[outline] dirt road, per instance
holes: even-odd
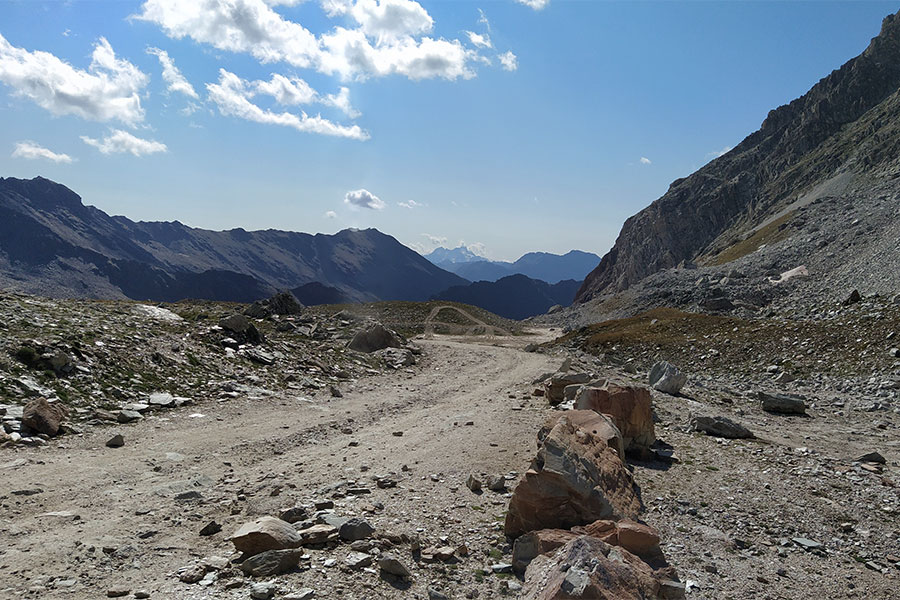
[[[501,475],[523,470],[533,456],[535,431],[546,415],[544,403],[530,399],[528,381],[559,366],[554,359],[517,348],[534,339],[503,340],[514,347],[439,338],[420,340],[426,352],[418,367],[346,385],[343,398],[331,398],[326,392],[311,398],[274,395],[257,399],[241,398],[221,402],[205,398],[198,389],[193,406],[156,414],[135,425],[88,428],[83,435],[62,437],[47,448],[4,453],[0,458],[0,597],[101,598],[113,587],[148,591],[151,598],[248,598],[247,586],[226,590],[223,580],[209,587],[181,583],[174,573],[208,555],[233,556],[227,537],[241,524],[260,515],[277,515],[281,508],[334,498],[338,515],[366,517],[378,530],[417,535],[426,543],[466,544],[471,553],[458,570],[428,567],[406,560],[414,575],[413,593],[431,586],[460,592],[497,583],[472,584],[472,571],[490,563],[500,536],[495,523],[504,512],[507,499],[500,493],[473,494],[463,483],[470,472]],[[305,587],[314,588],[317,598],[378,598],[400,593],[370,572],[346,572],[325,562],[330,558],[341,562],[349,549],[310,550],[309,569],[278,578],[282,594]],[[391,474],[398,487],[379,490],[372,477]],[[198,533],[211,520],[222,525],[222,532],[204,538]],[[115,432],[125,435],[125,447],[108,449],[104,444]],[[344,496],[348,483],[371,490],[370,494]],[[493,595],[488,586],[481,597]]]

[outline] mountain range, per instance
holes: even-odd
[[[429,260],[436,265],[471,281],[496,281],[510,275],[519,274],[553,284],[566,280],[583,280],[587,274],[597,266],[600,260],[598,255],[577,250],[573,250],[563,255],[540,252],[527,253],[514,262],[492,261],[476,254],[463,245],[454,249],[438,248],[425,256]]]
[[[566,280],[552,285],[540,280],[533,279],[521,274],[516,274],[501,278],[496,281],[480,281],[464,286],[454,286],[436,295],[433,299],[455,301],[480,307],[500,316],[519,320],[544,313],[554,305],[567,306],[571,304],[582,281]]]
[[[464,285],[468,281],[436,266],[393,238],[374,229],[341,231],[333,235],[299,233],[275,230],[247,231],[240,229],[213,231],[189,227],[178,222],[135,222],[121,216],[110,216],[95,207],[84,205],[77,194],[61,184],[39,177],[29,180],[0,177],[0,286],[25,292],[60,297],[128,298],[167,301],[192,298],[249,302],[270,295],[278,290],[293,289],[315,281],[327,287],[304,291],[333,298],[335,294],[352,301],[391,300],[425,300],[451,286]]]

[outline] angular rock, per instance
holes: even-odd
[[[112,448],[118,448],[124,446],[125,443],[124,438],[121,434],[116,434],[106,442],[105,446]]]
[[[293,549],[285,549],[281,550],[268,550],[252,556],[245,560],[241,565],[241,569],[244,574],[259,577],[265,577],[285,573],[296,568],[303,554],[303,550]]]
[[[262,583],[255,583],[250,586],[250,598],[253,600],[270,600],[274,597],[277,587],[274,583],[268,582]]]
[[[806,405],[802,398],[780,394],[771,394],[760,391],[758,394],[762,409],[767,412],[780,414],[793,415],[805,415]]]
[[[338,527],[327,524],[317,524],[308,528],[296,531],[300,538],[300,545],[314,545],[323,544],[338,538]]]
[[[239,341],[244,343],[257,344],[263,342],[263,337],[253,323],[248,320],[246,316],[239,314],[234,314],[219,321],[219,326]]]
[[[704,416],[694,416],[690,422],[690,430],[706,433],[711,436],[729,439],[746,439],[755,437],[749,429],[723,416],[716,416],[712,417]]]
[[[50,436],[54,436],[59,432],[61,422],[67,418],[69,413],[68,409],[63,405],[57,402],[51,403],[44,398],[39,398],[29,402],[25,405],[22,415],[22,424],[32,431]]]
[[[542,529],[565,529],[607,518],[636,517],[641,508],[639,492],[630,473],[622,460],[624,453],[621,436],[610,419],[592,411],[567,411],[564,415],[548,422],[539,434],[540,445],[536,458],[513,492],[505,522],[505,533],[514,538],[527,532]]]
[[[248,556],[252,556],[270,550],[294,549],[302,545],[303,539],[300,534],[293,526],[277,518],[266,516],[241,526],[230,538],[236,549]]]
[[[342,540],[351,542],[367,538],[375,532],[375,528],[365,520],[358,518],[351,518],[341,525],[339,529],[339,536]]]
[[[379,323],[375,323],[364,330],[357,332],[347,347],[358,352],[370,353],[387,348],[401,348],[404,343],[402,339],[397,333],[387,329]]]
[[[141,414],[137,411],[125,410],[120,410],[116,415],[116,419],[119,423],[124,424],[130,423],[139,420],[143,418]]]
[[[412,575],[407,568],[393,554],[385,553],[378,560],[378,566],[381,572],[400,578],[407,579]]]
[[[664,596],[660,579],[646,563],[626,550],[612,546],[600,540],[586,536],[579,536],[547,555],[537,556],[527,568],[524,588],[519,596],[520,600],[570,600],[574,598],[588,598],[610,600],[636,600],[678,597],[670,595]]]
[[[300,506],[295,506],[284,510],[283,510],[279,516],[280,519],[291,524],[307,519],[309,516],[309,511],[306,507]]]
[[[856,459],[859,462],[866,462],[879,464],[886,465],[886,460],[884,456],[877,451],[873,451],[865,454]]]
[[[578,410],[592,410],[610,417],[621,433],[626,452],[635,452],[642,453],[649,452],[650,447],[656,439],[652,413],[650,390],[636,386],[623,386],[608,382],[600,386],[585,386],[575,398],[574,408]]]
[[[150,407],[161,408],[169,408],[175,406],[175,397],[168,393],[157,392],[150,395],[148,400],[148,404]]]
[[[356,570],[371,566],[374,560],[373,556],[369,554],[361,552],[353,552],[348,554],[344,562],[351,569]]]
[[[386,365],[394,369],[398,369],[416,364],[416,359],[412,352],[406,348],[395,348],[391,347],[382,349],[374,352],[375,355],[380,357],[384,361]]]
[[[470,474],[466,481],[466,486],[473,492],[480,492],[482,488],[482,482],[474,474]]]
[[[264,318],[273,315],[279,315],[283,316],[299,314],[303,311],[304,307],[290,291],[283,291],[267,299],[257,301],[250,305],[243,313],[252,318]]]
[[[513,547],[513,567],[518,572],[524,572],[530,562],[538,556],[549,553],[581,535],[570,530],[554,529],[544,529],[529,532],[518,537],[515,541]]]
[[[544,381],[544,395],[548,400],[551,405],[556,405],[561,403],[565,398],[565,388],[571,385],[586,384],[592,379],[589,373],[570,373],[560,372],[554,374]]]
[[[664,393],[675,395],[679,393],[687,381],[687,376],[680,371],[676,366],[666,361],[659,361],[651,369],[648,375],[648,383],[655,389]]]
[[[502,492],[506,490],[506,482],[505,477],[501,475],[502,476],[489,476],[487,480],[487,486],[489,490],[496,492]]]

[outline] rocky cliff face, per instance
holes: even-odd
[[[30,180],[0,178],[0,286],[49,296],[147,299],[165,301],[194,298],[248,302],[271,295],[275,290],[288,289],[316,281],[335,288],[350,300],[423,300],[451,286],[467,283],[464,279],[438,268],[390,236],[375,230],[345,230],[333,235],[309,234],[275,230],[255,231],[214,231],[192,228],[177,222],[134,222],[124,217],[111,217],[96,208],[83,205],[80,197],[64,186],[40,177]]]
[[[806,95],[770,112],[758,131],[748,136],[736,148],[686,178],[674,181],[665,195],[626,221],[613,248],[606,254],[580,290],[576,301],[584,302],[608,293],[622,291],[653,273],[676,266],[683,260],[708,259],[745,238],[752,229],[787,208],[816,186],[838,178],[847,186],[870,185],[872,178],[896,177],[897,119],[900,115],[900,13],[885,17],[881,31],[864,52],[818,82]]]

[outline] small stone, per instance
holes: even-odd
[[[859,462],[863,462],[874,463],[883,465],[887,463],[885,457],[878,452],[874,451],[863,455],[856,460]]]
[[[110,598],[114,598],[123,597],[129,595],[131,592],[130,588],[121,586],[117,586],[119,587],[114,587],[107,590],[106,596]]]
[[[473,492],[477,492],[481,491],[482,487],[482,483],[474,474],[470,474],[466,481],[466,486]]]
[[[350,568],[354,570],[362,569],[371,565],[374,559],[371,555],[361,552],[353,552],[346,557],[344,563]]]
[[[365,520],[357,518],[352,518],[341,525],[339,531],[339,536],[342,540],[351,542],[367,538],[371,536],[375,532],[375,528]]]
[[[125,443],[124,438],[121,434],[116,434],[106,442],[105,446],[112,448],[116,448],[124,446]]]
[[[282,600],[311,600],[315,595],[315,591],[311,588],[302,588],[296,592],[291,593],[284,596]]]
[[[409,571],[393,554],[385,553],[378,559],[378,566],[381,572],[402,578],[409,578],[411,575]]]
[[[141,414],[137,411],[125,410],[120,410],[116,416],[117,421],[122,424],[125,424],[137,421],[143,418]]]
[[[220,532],[222,528],[221,524],[220,524],[215,521],[211,521],[202,528],[199,533],[200,536],[210,536]]]
[[[512,573],[513,569],[512,564],[506,563],[498,563],[491,565],[491,571],[496,574],[505,573]]]
[[[145,590],[139,590],[134,592],[134,597],[137,599],[145,599],[150,598],[150,592],[149,592]]]
[[[820,549],[824,546],[820,543],[810,539],[801,537],[796,537],[791,539],[792,541],[806,550],[815,550]]]
[[[205,566],[201,564],[198,564],[188,567],[180,571],[179,576],[179,580],[188,584],[195,584],[200,582],[205,577],[207,570]]]
[[[449,600],[449,596],[430,586],[427,591],[428,596],[428,600]]]
[[[250,598],[254,600],[269,600],[274,597],[276,587],[274,583],[256,583],[251,585],[250,592]]]
[[[488,488],[492,491],[499,492],[505,491],[506,487],[506,482],[504,476],[489,476],[487,480],[487,484]]]

